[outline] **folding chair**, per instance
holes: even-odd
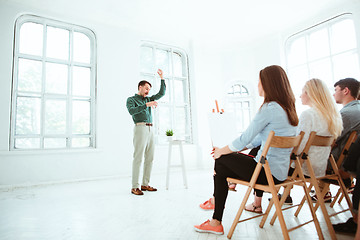
[[[226,178],[230,182],[247,186],[247,190],[229,232],[227,236],[230,240],[238,223],[242,222],[263,216],[259,226],[261,228],[263,227],[273,205],[275,205],[275,210],[279,220],[284,239],[290,239],[289,232],[297,228],[288,229],[283,216],[281,208],[281,204],[285,199],[282,198],[280,203],[277,195],[280,188],[283,187],[290,188],[294,185],[298,185],[302,186],[310,203],[309,194],[304,175],[303,176],[302,171],[297,171],[301,167],[299,159],[295,154],[304,134],[302,131],[297,137],[289,137],[275,136],[275,132],[271,131],[264,146],[260,159],[249,182],[232,178]],[[270,147],[277,148],[292,148],[292,152],[289,156],[289,164],[294,161],[296,165],[294,174],[297,174],[301,177],[292,179],[275,185],[273,179],[269,165],[266,156]],[[239,221],[240,218],[250,195],[252,189],[257,189],[272,193],[272,198],[264,214],[260,214],[256,216],[247,218]],[[321,229],[314,210],[312,204],[309,204],[310,210],[312,214],[313,220],[320,239],[323,239]],[[257,184],[256,182],[262,167],[264,168],[268,183],[268,185]]]
[[[313,186],[318,199],[314,208],[315,212],[320,205],[320,207],[331,237],[331,239],[336,239],[336,235],[331,222],[330,217],[331,217],[348,210],[352,208],[352,204],[348,195],[344,184],[338,170],[338,167],[331,153],[329,159],[334,171],[334,174],[326,175],[322,177],[316,177],[310,161],[308,155],[309,150],[311,146],[331,147],[334,141],[334,137],[328,137],[316,135],[316,132],[311,132],[309,138],[305,147],[301,155],[301,159],[303,163],[307,166],[310,177],[306,179],[310,184],[308,188],[308,193]],[[327,192],[329,188],[330,183],[326,182],[323,191],[320,190],[318,182],[319,180],[323,180],[328,179],[336,180],[339,184],[340,190],[344,195],[349,206],[349,209],[343,210],[334,214],[329,215],[324,202],[324,197]],[[296,205],[298,208],[294,215],[297,217],[305,201],[309,201],[309,196],[304,196],[300,204]],[[310,201],[311,205],[312,203],[311,199]]]
[[[346,143],[343,149],[342,150],[338,160],[337,163],[338,168],[340,168],[344,160],[348,153],[351,144],[355,142],[357,137],[357,133],[356,131],[352,131],[348,138]],[[339,204],[340,204],[344,197],[345,196],[341,194],[341,190],[340,187],[337,193],[333,199],[330,205],[330,207],[333,207],[337,200]]]

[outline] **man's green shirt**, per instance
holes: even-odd
[[[165,95],[166,87],[165,82],[162,78],[161,80],[161,84],[160,89],[158,93],[149,97],[142,97],[141,95],[137,94],[133,96],[128,98],[127,101],[126,105],[129,112],[132,117],[135,124],[141,122],[152,123],[152,120],[151,107],[147,107],[146,104],[148,102],[154,101],[159,99]]]

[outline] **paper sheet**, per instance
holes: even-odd
[[[209,121],[210,133],[213,145],[214,146],[219,147],[223,147],[227,145],[233,141],[238,136],[236,128],[236,119],[235,114],[226,112],[226,113],[219,114],[221,113],[209,113],[208,116]]]

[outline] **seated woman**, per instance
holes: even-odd
[[[229,177],[249,181],[253,173],[262,151],[262,146],[256,158],[243,154],[237,153],[238,151],[264,145],[271,130],[278,136],[294,136],[296,133],[296,127],[298,124],[298,119],[295,107],[295,98],[285,71],[279,66],[273,65],[260,70],[258,87],[259,95],[264,97],[264,101],[258,112],[249,126],[241,136],[228,145],[222,148],[214,147],[213,156],[215,163],[214,188],[215,207],[212,220],[209,220],[200,225],[195,226],[195,231],[219,234],[223,234],[223,227],[221,223],[225,204],[228,192],[228,184],[225,178]],[[268,160],[275,184],[283,182],[287,177],[289,166],[289,156],[292,149],[286,149],[270,148],[267,155]],[[246,206],[247,211],[262,212],[261,203],[263,191],[255,190],[256,195],[253,203]],[[258,178],[257,183],[262,184],[268,184],[264,169],[262,169]]]
[[[324,136],[334,136],[336,138],[341,134],[342,128],[342,121],[340,113],[337,111],[335,103],[330,92],[324,82],[318,79],[311,79],[305,83],[300,97],[303,105],[308,105],[310,108],[306,110],[300,115],[299,124],[297,130],[297,134],[302,131],[305,133],[297,154],[300,154],[303,150],[308,140],[310,134],[313,130],[319,135]],[[331,149],[330,147],[318,147],[314,146],[309,149],[308,155],[316,177],[321,177],[325,175],[329,156]],[[302,168],[305,176],[310,176],[306,164],[303,164]],[[284,204],[292,204],[292,199],[289,194]],[[293,172],[293,168],[290,168],[289,177]],[[313,196],[314,200],[316,200],[316,196]],[[327,196],[325,196],[325,200],[327,200]]]
[[[300,115],[300,117],[297,132],[303,131],[305,133],[297,154],[302,153],[311,132],[314,131],[319,135],[324,136],[334,136],[335,140],[341,133],[343,126],[341,116],[337,109],[334,101],[328,88],[324,82],[318,79],[311,79],[305,83],[300,97],[303,105],[307,105],[311,107]],[[321,177],[325,175],[328,162],[328,157],[332,148],[328,147],[311,147],[309,150],[308,155],[316,177]],[[304,175],[309,176],[309,172],[305,163],[302,167]]]

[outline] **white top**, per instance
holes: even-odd
[[[323,117],[313,108],[310,108],[302,113],[299,120],[299,124],[297,130],[297,134],[299,134],[301,130],[305,133],[297,154],[300,154],[303,150],[308,140],[309,136],[312,131],[315,131],[317,135],[324,136],[331,136],[330,132],[329,132],[327,123]],[[311,146],[309,150],[308,156],[312,165],[314,172],[316,177],[321,177],[325,175],[328,159],[330,153],[331,147]],[[310,176],[305,162],[302,167],[304,175]]]

